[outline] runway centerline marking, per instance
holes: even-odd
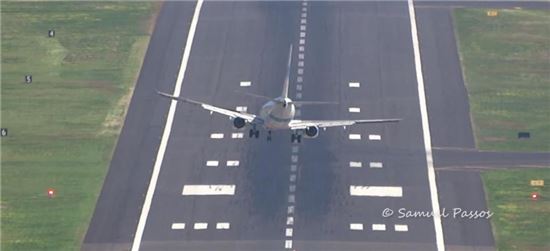
[[[234,167],[239,166],[240,162],[237,160],[228,160],[226,163],[227,166],[230,167]]]
[[[369,165],[370,168],[383,168],[383,163],[381,162],[370,162]]]
[[[349,139],[352,140],[361,140],[361,134],[349,134]]]
[[[363,224],[361,223],[350,223],[350,230],[357,231],[362,231],[363,229]]]
[[[251,86],[251,81],[241,81],[240,84],[241,87],[247,87]]]
[[[386,225],[384,224],[372,224],[372,230],[375,231],[385,231],[386,229]]]
[[[206,166],[216,166],[216,168],[219,164],[219,161],[214,160],[210,160],[206,162]]]
[[[360,113],[360,108],[358,107],[349,107],[348,110],[350,113]]]
[[[215,139],[222,139],[224,138],[224,134],[222,133],[212,133],[210,136],[210,138]]]
[[[395,224],[394,226],[394,230],[398,232],[407,232],[408,230],[408,225],[400,224]]]
[[[169,139],[177,105],[177,100],[172,100],[171,102],[162,137],[157,154],[151,177],[144,202],[141,212],[131,250],[135,251],[139,250],[144,230],[150,209],[160,171],[167,145]],[[189,30],[177,79],[173,94],[175,96],[180,96],[181,92],[181,89],[190,55],[192,45],[199,18],[203,0],[198,0],[194,12],[191,24]]]
[[[181,230],[185,229],[185,223],[172,223],[171,228],[171,229],[176,230]]]
[[[361,196],[382,197],[402,197],[403,194],[402,187],[396,186],[356,186],[352,185],[351,187],[350,185],[350,195],[353,196]]]
[[[357,168],[361,168],[362,166],[362,162],[352,161],[350,161],[349,164],[350,167]]]
[[[242,133],[232,133],[231,136],[231,138],[244,138],[244,134]]]
[[[247,106],[237,106],[236,109],[236,111],[243,112],[247,112]]]
[[[220,222],[216,224],[216,229],[230,229],[230,223],[226,222]]]
[[[191,195],[234,195],[236,186],[234,185],[184,185],[182,193],[182,195],[186,196]]]
[[[358,82],[349,82],[349,87],[352,88],[358,88],[360,87],[360,83]]]
[[[194,223],[194,227],[192,227],[196,230],[206,230],[208,227],[208,223],[200,222],[196,223]]]
[[[419,103],[420,107],[422,122],[423,135],[426,157],[428,173],[428,177],[430,192],[430,196],[432,204],[432,208],[437,249],[439,251],[444,251],[445,247],[442,226],[440,208],[437,189],[436,178],[433,163],[430,129],[426,101],[426,97],[423,77],[422,72],[421,58],[420,53],[415,12],[413,0],[408,0],[408,6],[413,47],[415,68],[418,86]]]
[[[381,135],[374,134],[370,134],[369,136],[369,140],[378,141],[382,140],[381,139]]]

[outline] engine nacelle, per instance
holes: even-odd
[[[319,127],[315,126],[310,126],[305,128],[305,136],[307,136],[309,138],[316,138],[319,134]]]
[[[233,126],[238,129],[242,128],[246,125],[246,121],[242,118],[238,117],[233,119]]]

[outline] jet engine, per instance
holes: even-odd
[[[246,125],[246,121],[242,118],[238,117],[233,119],[233,126],[238,129],[242,128]]]
[[[319,127],[315,126],[309,126],[305,128],[305,135],[309,138],[316,138],[319,134]]]

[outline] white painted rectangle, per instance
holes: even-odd
[[[375,231],[385,231],[386,229],[386,225],[384,224],[372,224],[372,230]]]
[[[171,228],[171,229],[176,230],[180,230],[185,229],[185,223],[172,223]]]
[[[377,141],[381,140],[381,136],[380,135],[370,134],[369,136],[369,140],[377,140]]]
[[[239,166],[239,163],[241,163],[237,160],[228,160],[226,163],[227,166],[230,167],[234,167]]]
[[[358,113],[360,112],[360,108],[358,107],[349,107],[348,110],[350,113]]]
[[[230,223],[226,222],[220,222],[216,224],[216,229],[230,229]]]
[[[301,31],[305,31],[306,29],[306,25],[300,25],[300,29]]]
[[[298,91],[302,91],[303,86],[300,84],[299,83],[296,87],[296,88]]]
[[[361,134],[349,134],[349,139],[352,140],[361,140]]]
[[[302,94],[303,93],[300,92],[296,93],[296,97],[297,99],[301,99],[302,98]]]
[[[208,223],[200,222],[198,223],[194,223],[194,229],[197,230],[203,230],[207,229],[208,225]]]
[[[302,60],[306,57],[305,56],[304,53],[299,53],[298,56],[299,59]]]
[[[299,146],[292,146],[292,153],[298,153],[299,151]]]
[[[298,67],[304,67],[305,63],[304,65],[304,61],[298,61]]]
[[[295,182],[296,180],[296,176],[297,178],[296,174],[291,174],[289,178],[290,183],[291,182]]]
[[[302,13],[301,16],[301,18],[307,18],[307,13]]]
[[[360,83],[358,82],[349,82],[349,87],[354,88],[358,88],[360,87]]]
[[[408,230],[408,225],[402,224],[395,224],[394,227],[395,231],[400,232],[407,232]]]
[[[222,139],[224,138],[224,134],[222,133],[212,133],[210,136],[210,138],[215,139]]]
[[[292,194],[288,196],[288,203],[295,203],[295,195]]]
[[[206,166],[217,166],[219,165],[219,161],[214,160],[210,160],[206,162]]]
[[[298,161],[298,155],[291,155],[291,160],[294,164],[295,163]]]
[[[183,192],[182,190],[182,195],[234,195],[235,191],[235,185],[184,185]]]
[[[293,228],[286,228],[285,232],[285,236],[288,237],[292,237],[293,235]]]
[[[306,24],[307,23],[307,19],[302,18],[301,20],[301,24]]]
[[[285,249],[292,249],[292,240],[285,240]]]
[[[243,138],[244,136],[244,134],[242,133],[233,133],[232,132],[231,137],[235,139],[236,138]]]
[[[247,112],[247,106],[237,106],[236,109],[236,111],[243,112]]]
[[[246,87],[251,86],[251,81],[241,81],[240,84],[241,87]]]
[[[299,75],[303,75],[304,71],[304,69],[302,68],[298,68],[297,72]]]
[[[296,190],[296,185],[289,185],[289,192],[294,193]]]
[[[363,196],[384,197],[402,197],[402,187],[394,186],[350,186],[350,195],[353,196]]]
[[[299,43],[300,45],[304,45],[305,43],[305,39],[299,39]]]
[[[292,217],[287,217],[287,219],[286,224],[289,225],[293,225],[294,221],[294,218]]]
[[[362,162],[350,161],[349,164],[350,167],[357,168],[361,168],[362,166]]]
[[[383,168],[383,163],[381,162],[370,162],[369,166],[371,167],[369,168]]]
[[[306,34],[305,32],[300,32],[300,38],[305,38]]]
[[[293,214],[295,209],[294,206],[288,206],[287,210],[287,214]]]
[[[297,78],[297,82],[300,83],[304,82],[303,81],[303,77],[302,76],[298,76]]]
[[[363,224],[361,223],[350,223],[350,230],[358,231],[362,231],[363,229]]]

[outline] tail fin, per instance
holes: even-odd
[[[285,99],[288,98],[288,93],[290,78],[291,63],[292,55],[292,45],[291,43],[290,48],[288,60],[287,71],[286,75],[282,92],[281,97]]]

